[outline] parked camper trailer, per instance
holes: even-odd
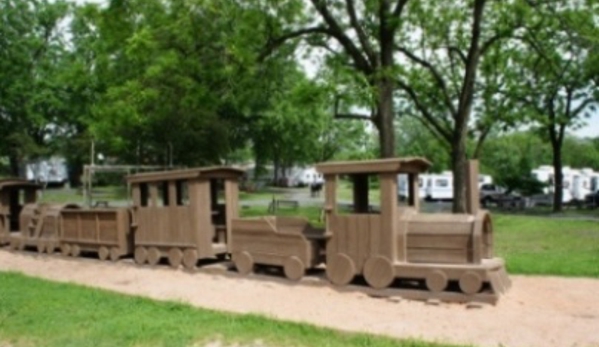
[[[555,191],[555,184],[554,171],[552,166],[540,166],[539,168],[532,170],[533,176],[539,181],[548,185],[542,190],[545,195],[553,195]],[[569,175],[565,175],[562,184],[562,202],[565,203],[570,202],[573,198],[570,188],[570,179]],[[534,199],[539,201],[539,196]],[[547,199],[547,201],[551,201],[551,199]]]
[[[419,198],[431,201],[434,200],[453,200],[453,176],[451,171],[445,171],[439,174],[424,174],[419,176]],[[398,194],[401,200],[408,199],[409,193],[408,175],[403,174],[398,176]],[[479,187],[485,184],[490,184],[494,181],[490,175],[479,175]]]
[[[42,159],[35,161],[28,162],[24,168],[25,171],[23,176],[27,181],[52,185],[64,185],[68,180],[68,174],[66,160],[61,157],[54,157],[47,159]]]
[[[315,168],[311,167],[301,169],[294,174],[291,178],[290,184],[291,186],[300,187],[311,186],[309,185],[321,183],[321,185],[324,181],[322,174],[318,173]]]

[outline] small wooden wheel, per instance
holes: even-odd
[[[352,281],[356,274],[356,268],[354,263],[348,255],[341,253],[337,253],[327,264],[326,273],[329,280],[334,284],[340,286],[347,285]]]
[[[461,275],[459,281],[459,286],[462,291],[463,292],[470,295],[478,293],[482,287],[482,280],[480,275],[474,272],[469,271]]]
[[[198,255],[197,250],[193,249],[186,249],[183,253],[183,264],[185,268],[190,270],[195,269],[198,259]]]
[[[291,280],[295,281],[299,280],[304,276],[305,272],[305,267],[302,261],[296,256],[288,257],[284,262],[284,272],[286,277]]]
[[[183,253],[180,249],[176,248],[169,249],[168,258],[170,266],[176,269],[181,265],[183,257]]]
[[[56,246],[54,241],[50,241],[46,243],[46,252],[49,254],[54,254],[55,250],[56,250]]]
[[[121,253],[118,247],[112,247],[110,250],[110,257],[111,261],[115,262],[119,260],[121,256]]]
[[[148,251],[143,247],[136,247],[134,253],[134,259],[137,264],[140,265],[144,264],[147,260],[148,255]]]
[[[11,239],[9,242],[9,250],[16,251],[19,247],[18,248],[18,243],[15,239]]]
[[[46,248],[45,245],[45,242],[41,240],[39,240],[36,247],[37,248],[37,252],[41,254],[42,252],[43,254]]]
[[[80,256],[81,252],[80,246],[75,244],[71,246],[71,256],[76,257]]]
[[[443,271],[439,270],[434,270],[427,274],[425,281],[428,289],[432,292],[442,292],[446,288],[448,284],[448,280],[446,275]]]
[[[253,272],[254,268],[254,262],[252,257],[249,252],[243,251],[244,252],[235,253],[233,256],[233,261],[238,272],[243,275],[247,275],[252,272]]]
[[[69,256],[71,252],[71,246],[68,244],[61,244],[61,252],[63,256]]]
[[[154,266],[158,264],[160,260],[161,256],[161,254],[159,250],[155,247],[153,247],[148,250],[147,259],[149,265]]]
[[[368,259],[365,263],[363,273],[367,283],[372,287],[378,289],[382,289],[388,287],[392,283],[395,278],[393,266],[391,262],[387,258],[380,256],[376,256]]]
[[[110,254],[109,250],[107,247],[103,246],[99,248],[98,252],[98,256],[100,260],[105,261],[107,260]]]

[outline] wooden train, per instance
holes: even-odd
[[[490,215],[478,207],[478,167],[476,162],[468,163],[468,214],[419,214],[418,175],[430,168],[430,163],[423,158],[395,158],[355,162],[330,162],[316,165],[325,178],[324,228],[315,228],[305,218],[272,216],[240,219],[238,203],[238,182],[244,171],[228,167],[214,167],[136,174],[127,177],[132,193],[132,206],[120,208],[82,208],[73,204],[45,204],[36,202],[37,185],[18,179],[0,180],[0,242],[13,250],[35,249],[41,253],[53,253],[58,250],[65,256],[79,256],[82,252],[95,253],[103,260],[132,256],[137,264],[155,265],[165,258],[172,267],[195,268],[201,259],[231,259],[239,274],[249,274],[259,265],[283,268],[284,275],[291,280],[300,280],[308,269],[324,267],[329,281],[338,286],[348,285],[357,277],[362,277],[370,287],[381,291],[397,281],[406,280],[423,284],[424,297],[452,290],[467,300],[483,293],[495,299],[510,286],[503,259],[493,258],[493,233]],[[341,176],[349,177],[353,187],[353,203],[350,211],[340,208],[337,199],[337,186]],[[405,206],[400,205],[397,195],[397,176],[400,172],[409,176],[410,199]],[[373,207],[369,201],[369,189],[379,193],[381,203]]]

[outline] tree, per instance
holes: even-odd
[[[397,83],[405,98],[411,102],[412,114],[417,115],[444,144],[450,153],[452,170],[454,175],[453,212],[465,212],[466,206],[465,163],[467,159],[467,141],[469,134],[475,132],[470,128],[472,111],[477,97],[488,103],[486,107],[491,107],[490,102],[499,87],[494,70],[505,66],[505,59],[500,52],[494,50],[497,44],[510,38],[522,20],[521,14],[517,11],[520,2],[489,2],[485,0],[468,1],[430,2],[413,2],[407,12],[408,22],[396,50],[401,53],[406,61],[398,73]],[[477,120],[476,129],[479,133],[479,148],[491,129],[498,113],[485,111],[490,114]],[[478,76],[481,61],[486,70],[482,81]],[[487,60],[483,59],[490,52],[495,53]]]
[[[371,115],[349,114],[335,114],[335,118],[363,119],[371,121],[379,133],[380,155],[384,157],[393,157],[395,150],[394,127],[394,110],[393,97],[396,89],[393,74],[396,64],[394,53],[396,35],[401,28],[401,20],[408,0],[395,0],[363,1],[349,0],[333,2],[322,0],[310,0],[310,10],[304,12],[302,0],[287,2],[284,6],[277,1],[267,1],[269,16],[267,20],[269,24],[270,38],[267,47],[267,54],[278,48],[288,41],[303,38],[310,47],[319,48],[326,54],[329,62],[353,75],[355,80],[360,82],[368,88],[372,100],[369,106],[373,111]],[[290,19],[285,23],[281,23],[280,18]]]
[[[55,129],[52,125],[60,118],[65,107],[64,100],[64,89],[58,77],[64,53],[63,37],[58,26],[68,13],[68,7],[64,1],[26,0],[28,1],[0,0],[0,74],[0,136],[3,140],[0,144],[0,153],[8,156],[12,175],[18,176],[22,162],[28,157],[44,153],[48,144],[55,136]]]
[[[594,77],[595,68],[588,64],[589,52],[591,45],[581,33],[596,29],[594,14],[585,7],[566,1],[553,1],[555,2],[539,3],[529,14],[530,20],[526,29],[519,37],[525,46],[514,60],[520,79],[511,86],[512,96],[527,110],[531,120],[540,126],[552,147],[555,184],[554,211],[558,212],[562,210],[563,178],[562,169],[563,163],[562,150],[567,128],[577,126],[583,117],[595,109],[597,101],[596,89],[597,81]]]

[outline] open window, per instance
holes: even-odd
[[[141,207],[145,207],[149,206],[149,187],[147,183],[141,183],[139,184],[140,196],[140,205]]]

